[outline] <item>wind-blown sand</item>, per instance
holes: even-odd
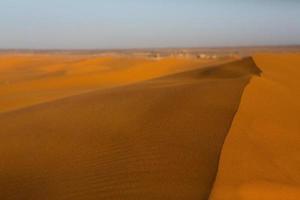
[[[216,200],[300,200],[300,54],[260,54],[253,57],[256,63],[263,72],[261,77],[255,77],[247,87],[243,95],[241,104],[223,148],[219,169],[215,185],[210,199]]]
[[[203,68],[171,75],[126,86],[101,90],[40,104],[26,108],[0,114],[0,200],[17,199],[34,200],[47,199],[51,200],[66,199],[78,200],[105,199],[207,199],[209,195],[216,175],[220,152],[224,141],[240,102],[241,95],[252,76],[260,72],[251,58],[219,66]],[[17,108],[24,103],[8,104],[8,108]],[[60,79],[56,79],[48,85],[50,89]],[[120,76],[115,76],[119,81]]]

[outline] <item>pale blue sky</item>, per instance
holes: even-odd
[[[74,0],[0,0],[0,48],[40,48],[44,49],[59,48],[63,49],[110,48],[181,47],[226,46],[267,45],[300,44],[300,0],[184,0]]]

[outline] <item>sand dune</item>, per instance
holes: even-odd
[[[10,54],[0,54],[0,112],[5,112],[56,99],[68,96],[83,93],[92,90],[129,84],[157,77],[168,74],[195,68],[214,63],[222,62],[222,60],[215,60],[169,57],[154,60],[146,57],[136,56],[128,56],[120,54],[92,56],[94,55],[50,54],[22,54],[18,55]]]
[[[243,95],[241,104],[223,148],[219,169],[215,185],[211,197],[212,200],[230,200],[234,199],[239,200],[296,200],[300,199],[300,104],[300,54],[259,54],[253,57],[257,65],[263,72],[261,77],[255,77],[247,87]]]
[[[35,200],[46,199],[52,200],[65,199],[189,199],[207,199],[216,175],[220,152],[233,118],[238,108],[243,90],[253,75],[260,72],[251,58],[219,66],[202,68],[150,80],[131,85],[91,92],[0,114],[0,200],[17,199]],[[132,73],[145,74],[151,78],[146,69],[137,69]],[[155,75],[162,74],[170,70],[165,69]],[[129,73],[123,77],[129,77]],[[77,74],[75,69],[72,73]],[[11,108],[17,106],[13,104]]]
[[[226,64],[204,67],[214,62],[192,59],[168,57],[157,60],[141,57],[132,57],[116,55],[97,56],[83,55],[0,55],[0,62],[0,161],[0,200],[23,199],[27,200],[52,199],[189,199],[245,200],[276,199],[295,200],[300,198],[300,146],[299,127],[300,99],[299,80],[300,54],[263,54]]]

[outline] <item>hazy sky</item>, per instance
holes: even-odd
[[[300,44],[300,0],[177,0],[47,0],[0,0],[0,48],[125,48],[158,47],[181,47],[216,46],[261,45]]]

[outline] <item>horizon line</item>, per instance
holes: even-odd
[[[1,48],[0,46],[0,51],[42,51],[72,51],[124,51],[145,50],[165,50],[192,49],[237,49],[258,48],[300,48],[300,43],[298,44],[289,44],[269,45],[236,45],[218,46],[188,47],[189,46],[183,47],[139,47],[133,48],[135,47],[129,48],[121,48],[123,47],[117,48]]]

